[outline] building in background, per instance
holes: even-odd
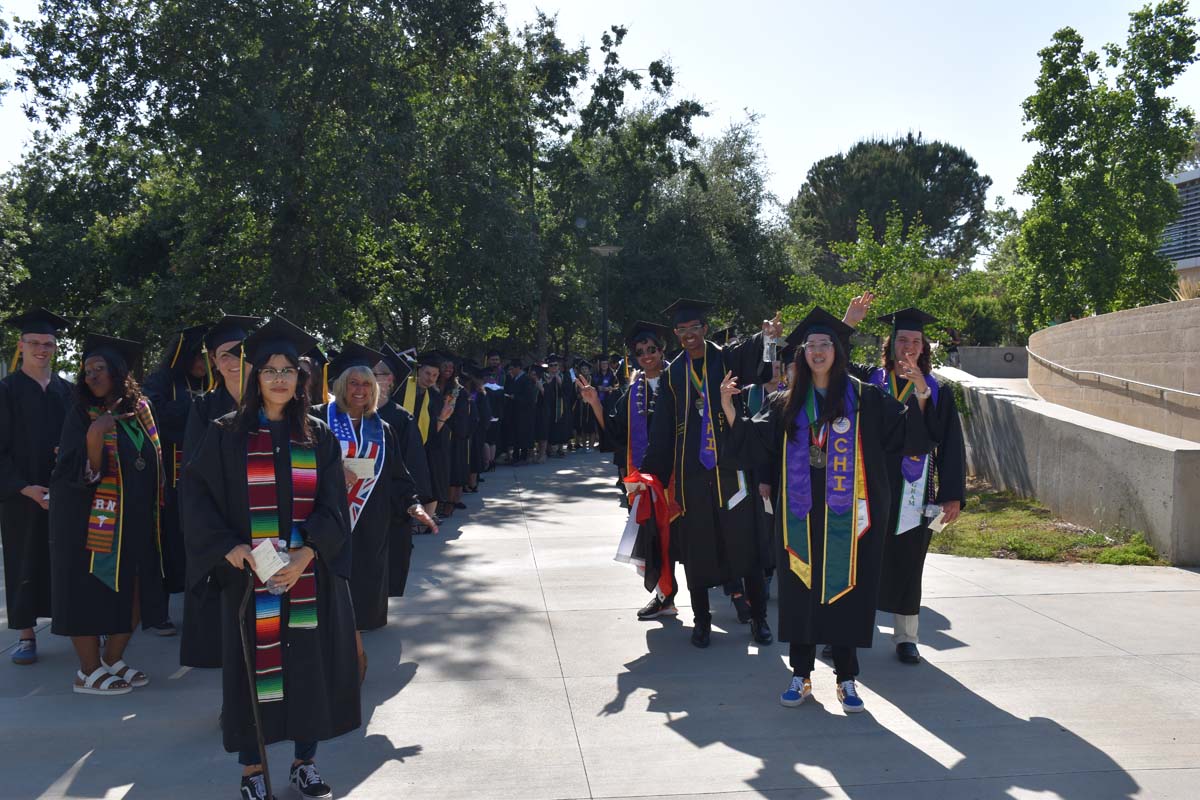
[[[1182,204],[1180,214],[1177,220],[1166,228],[1160,252],[1173,261],[1180,277],[1200,282],[1200,169],[1195,169],[1179,174],[1171,179],[1177,188]]]

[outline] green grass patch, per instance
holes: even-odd
[[[973,483],[968,489],[968,506],[958,520],[932,538],[931,552],[972,557],[994,557],[1036,561],[1150,565],[1165,565],[1163,561],[1141,533],[1123,528],[1097,532],[1057,519],[1050,511],[1035,500],[996,490],[986,485]]]

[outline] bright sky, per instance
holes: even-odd
[[[676,96],[700,99],[713,115],[699,123],[701,133],[715,135],[749,111],[760,115],[759,131],[773,192],[784,202],[796,193],[813,161],[846,149],[861,138],[915,131],[965,148],[993,180],[991,198],[1002,196],[1023,209],[1029,202],[1014,193],[1017,179],[1034,150],[1022,140],[1021,101],[1032,92],[1039,65],[1037,52],[1061,26],[1079,29],[1089,50],[1125,40],[1129,12],[1145,3],[1135,0],[922,0],[916,4],[874,0],[818,2],[811,0],[506,0],[513,27],[532,21],[537,9],[558,14],[560,33],[567,42],[594,45],[608,25],[623,24],[630,30],[621,53],[626,66],[643,67],[656,58],[666,57],[676,68]],[[31,129],[11,94],[0,107],[0,169],[16,162]],[[1193,67],[1175,87],[1173,95],[1200,107],[1200,69]],[[2,0],[5,15],[31,15],[36,7],[34,0]],[[1200,0],[1191,0],[1191,14],[1200,14]]]

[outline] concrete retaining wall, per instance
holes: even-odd
[[[1077,320],[1039,331],[1030,337],[1029,348],[1036,355],[1075,370],[1088,370],[1200,394],[1200,299],[1156,305]],[[1041,363],[1036,357],[1030,359],[1028,378],[1033,389],[1047,401],[1119,422],[1200,443],[1200,399],[1131,385],[1115,380],[1090,376],[1077,376]]]
[[[975,376],[985,378],[1002,378],[1009,379],[1026,378],[1028,374],[1028,355],[1023,347],[985,347],[963,346],[959,348],[961,369]]]
[[[1101,531],[1121,526],[1142,531],[1161,555],[1178,565],[1200,566],[1200,444],[1136,428],[1016,393],[952,368],[939,368],[937,375],[962,384],[968,413],[963,421],[970,470],[1000,488],[1040,500],[1063,519]]]

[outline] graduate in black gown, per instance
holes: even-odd
[[[562,374],[562,363],[558,356],[552,354],[547,356],[544,382],[542,392],[542,406],[545,420],[547,449],[545,455],[563,458],[565,449],[574,432],[573,396],[571,378]]]
[[[404,384],[413,370],[409,361],[386,342],[378,350],[385,356],[374,368],[373,372],[380,387],[379,414],[395,431],[405,463],[413,480],[416,491],[424,505],[432,495],[428,460],[415,418],[395,400],[396,387]],[[404,541],[393,540],[390,556],[392,560],[390,570],[390,596],[396,597],[403,596],[410,558],[412,533],[418,529],[428,529],[414,521],[407,531],[394,533]]]
[[[183,447],[185,472],[190,455],[198,446],[212,422],[234,411],[240,402],[250,366],[245,358],[242,342],[263,320],[258,317],[227,315],[210,328],[204,339],[214,383],[210,390],[193,401],[186,426]],[[196,668],[217,668],[222,665],[221,630],[221,589],[209,573],[192,573],[189,566],[184,597],[180,650],[180,665]]]
[[[245,340],[246,358],[251,364],[241,409],[212,423],[197,448],[189,453],[182,496],[189,565],[196,565],[193,574],[214,574],[221,588],[223,671],[222,733],[226,752],[236,753],[243,768],[242,795],[247,800],[263,800],[265,793],[248,682],[253,677],[262,721],[261,735],[266,742],[294,741],[291,780],[305,796],[326,796],[329,791],[313,764],[318,742],[344,734],[361,726],[359,665],[355,653],[355,620],[349,585],[353,555],[344,471],[339,443],[325,423],[307,414],[307,372],[300,369],[300,355],[316,344],[312,337],[276,316]],[[268,541],[286,549],[291,561],[265,583],[246,575],[245,566],[255,567],[252,548]],[[255,675],[248,677],[241,632],[246,627]],[[250,580],[255,588],[243,619],[237,614]]]
[[[536,382],[518,358],[509,362],[505,390],[506,405],[504,419],[512,451],[511,462],[515,467],[529,463],[535,442],[539,392]]]
[[[548,455],[548,446],[550,431],[550,413],[547,408],[545,387],[548,364],[535,364],[528,369],[528,375],[531,379],[536,390],[534,426],[533,433],[535,445],[534,452],[531,457],[532,463],[543,463]]]
[[[73,401],[71,384],[54,373],[54,360],[61,331],[69,321],[44,309],[35,309],[5,321],[20,332],[18,343],[20,367],[0,381],[0,533],[3,549],[8,628],[19,631],[19,641],[11,656],[14,663],[25,665],[37,662],[35,626],[39,617],[51,616],[51,567],[49,547],[48,487],[65,416]]]
[[[420,504],[416,489],[404,460],[397,432],[377,411],[380,388],[373,367],[385,359],[383,353],[348,341],[330,367],[332,400],[329,404],[315,407],[311,414],[327,423],[341,446],[352,535],[354,543],[350,585],[358,631],[373,630],[386,625],[391,582],[404,585],[407,575],[391,577],[388,570],[394,562],[389,551],[393,543],[411,548],[410,513],[425,525],[434,525]],[[408,539],[394,542],[393,533],[409,530]]]
[[[131,374],[141,358],[142,344],[90,333],[83,344],[83,363],[75,388],[75,403],[66,415],[50,486],[50,540],[53,598],[52,632],[70,637],[80,664],[72,689],[80,694],[121,694],[148,684],[148,676],[124,662],[125,651],[140,617],[162,605],[164,594],[160,526],[160,507],[165,478],[161,446],[151,408]],[[99,637],[107,637],[102,650]]]
[[[753,420],[735,411],[733,401],[741,392],[736,376],[728,375],[721,386],[723,408],[731,424],[722,434],[726,456],[752,466],[768,461],[777,475],[776,541],[779,639],[790,643],[789,657],[794,676],[780,700],[784,706],[799,706],[810,694],[816,642],[832,644],[839,700],[849,714],[864,710],[854,682],[858,672],[856,648],[871,646],[875,625],[876,598],[890,499],[886,466],[901,452],[912,454],[927,450],[923,399],[911,398],[907,407],[871,385],[849,376],[845,344],[850,328],[824,310],[816,307],[787,338],[796,348],[794,381],[787,391],[776,394]],[[920,383],[914,359],[903,368]]]
[[[162,523],[165,583],[167,594],[183,592],[186,582],[186,562],[180,522],[177,487],[183,462],[183,446],[193,399],[207,391],[210,381],[210,368],[203,341],[208,326],[193,326],[180,331],[167,341],[161,366],[145,378],[143,389],[152,406],[163,447],[166,484]],[[161,635],[174,635],[177,631],[168,614],[166,605],[153,617],[142,621],[143,629],[154,630]]]
[[[638,365],[625,389],[612,399],[606,412],[597,390],[581,375],[576,383],[581,400],[593,415],[599,425],[602,448],[611,451],[621,480],[642,466],[665,367],[665,343],[670,332],[666,326],[637,320],[625,329],[626,342]],[[664,532],[642,524],[633,550],[641,554],[645,588],[654,595],[637,614],[639,620],[650,620],[662,616],[675,616],[678,612],[674,602],[678,586],[675,577],[675,562],[670,554],[669,527]],[[644,541],[644,534],[651,534],[657,541]],[[665,537],[666,548],[659,537]]]
[[[456,509],[465,509],[466,505],[462,501],[463,490],[468,483],[469,475],[470,428],[472,411],[460,374],[459,359],[446,355],[440,367],[439,389],[448,404],[454,404],[445,428],[448,433],[447,446],[449,457],[448,485],[449,491],[440,512],[443,517],[450,517]]]
[[[449,495],[449,465],[447,444],[448,434],[444,429],[453,407],[445,403],[436,386],[443,357],[435,351],[428,351],[418,356],[415,373],[400,383],[393,396],[397,403],[414,418],[423,444],[430,481],[429,495],[421,497],[424,506],[430,517],[438,520],[437,509],[440,499]],[[424,529],[417,532],[425,532],[430,529]]]
[[[572,382],[571,394],[572,398],[571,408],[572,426],[572,450],[588,450],[597,443],[599,426],[596,417],[588,404],[579,398],[576,389],[576,384]],[[577,359],[574,365],[576,379],[582,378],[587,385],[594,385],[591,362],[584,359]],[[611,408],[613,398],[608,398],[607,404],[602,400],[602,408],[607,409]]]
[[[505,393],[504,389],[505,377],[500,350],[488,350],[485,361],[484,372],[480,377],[487,396],[490,412],[485,439],[485,458],[481,472],[493,471],[498,453],[503,452],[505,448],[503,431],[504,427]]]
[[[887,470],[893,500],[886,528],[893,534],[886,537],[877,609],[894,614],[894,642],[898,660],[910,664],[920,664],[918,629],[923,569],[932,536],[929,523],[941,513],[945,525],[956,520],[966,503],[966,470],[965,445],[954,393],[941,387],[931,373],[930,346],[924,327],[937,322],[936,318],[915,308],[907,308],[878,318],[892,327],[892,333],[884,342],[883,365],[858,375],[891,396],[906,399],[916,388],[902,373],[905,356],[914,356],[930,393],[929,435],[932,449],[929,455],[908,456],[892,459]],[[863,313],[871,299],[856,298]],[[846,317],[857,316],[856,303],[852,303]]]
[[[671,542],[677,558],[684,565],[694,614],[692,644],[703,649],[711,642],[711,613],[707,589],[743,578],[751,611],[751,636],[762,645],[774,640],[766,620],[762,563],[752,532],[755,496],[746,471],[722,459],[720,435],[727,423],[722,414],[719,391],[722,379],[728,371],[745,384],[760,382],[770,376],[770,362],[763,363],[763,334],[778,337],[782,327],[777,317],[764,323],[763,331],[735,347],[722,348],[706,340],[709,302],[681,299],[664,311],[685,350],[668,365],[658,401],[641,470],[672,489],[676,512],[671,529]],[[643,490],[640,484],[630,484],[631,493]]]

